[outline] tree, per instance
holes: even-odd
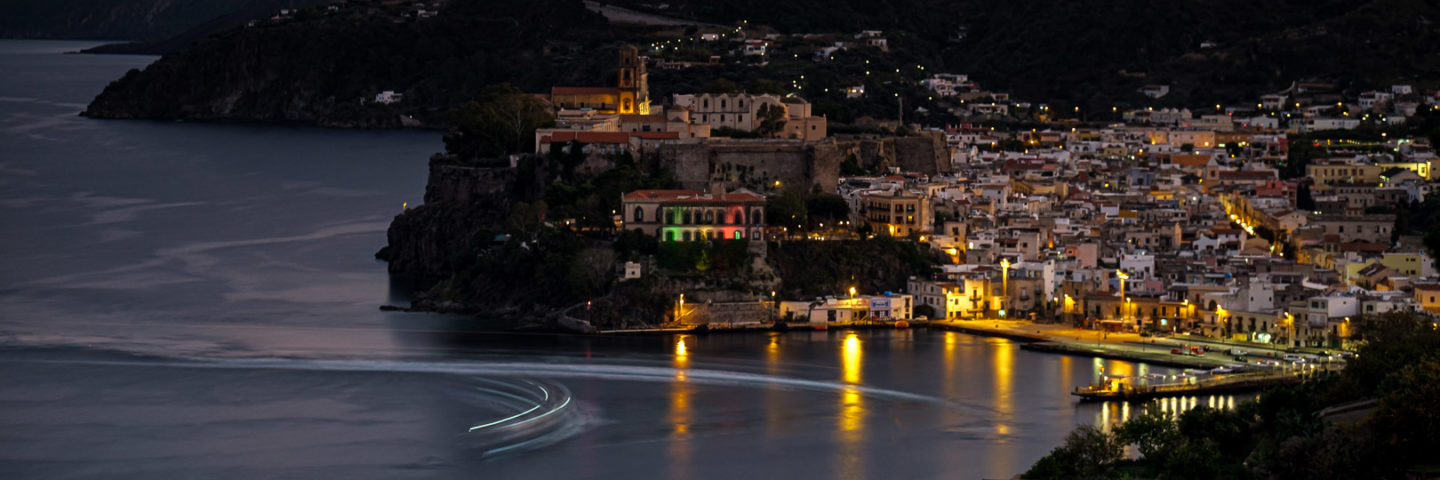
[[[778,195],[771,195],[767,200],[765,217],[770,225],[781,226],[794,230],[803,230],[808,223],[808,212],[804,197],[799,193],[787,190]]]
[[[740,86],[733,81],[723,78],[716,78],[705,85],[701,88],[702,93],[737,93],[741,92]]]
[[[1113,435],[1090,425],[1083,425],[1078,427],[1069,434],[1062,445],[1040,460],[1023,476],[1027,479],[1082,479],[1105,478],[1115,463],[1122,459],[1124,444]]]
[[[1315,204],[1309,184],[1302,184],[1297,188],[1296,203],[1296,208],[1303,211],[1309,212],[1315,210]]]
[[[454,126],[444,137],[447,152],[462,162],[469,162],[484,158],[495,158],[511,154],[532,151],[535,130],[553,125],[553,118],[544,106],[535,98],[507,84],[499,84],[490,87],[477,99],[449,111],[447,115]]]
[[[786,123],[786,112],[784,108],[778,105],[772,104],[763,104],[757,111],[757,117],[759,121],[756,131],[761,137],[770,137],[777,133],[782,131]]]
[[[814,194],[807,197],[805,201],[807,215],[812,222],[829,223],[834,226],[838,221],[848,220],[850,215],[849,205],[841,196],[834,194]]]
[[[1116,430],[1117,437],[1122,441],[1128,444],[1134,443],[1146,460],[1164,464],[1167,457],[1183,439],[1175,422],[1165,413],[1158,408],[1158,404],[1152,404],[1147,405],[1145,414],[1130,419]]]
[[[870,173],[860,166],[856,155],[850,153],[840,165],[841,176],[862,176]]]

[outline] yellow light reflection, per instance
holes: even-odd
[[[842,380],[847,383],[855,384],[859,384],[861,380],[861,361],[862,355],[861,344],[856,333],[850,332],[844,340],[842,352]]]
[[[686,340],[684,336],[677,337],[674,349],[674,357],[673,362],[675,368],[680,369],[688,368],[689,362]],[[678,373],[683,374],[683,372]]]
[[[690,366],[685,336],[676,338],[672,363],[675,369],[675,381],[671,385],[668,419],[673,426],[668,447],[668,456],[672,459],[670,463],[672,470],[669,476],[673,478],[689,478],[692,472],[688,472],[692,451],[690,424],[694,421],[692,410],[692,397],[694,393],[692,385],[687,382],[686,369]]]
[[[857,477],[862,475],[865,470],[861,450],[861,444],[864,437],[865,418],[866,414],[863,396],[857,386],[861,381],[862,346],[857,334],[851,331],[843,341],[841,353],[842,380],[848,384],[841,390],[839,416],[837,423],[836,440],[839,445],[837,471],[839,477]]]
[[[1013,344],[1006,342],[995,345],[994,356],[992,363],[995,389],[995,407],[998,414],[996,430],[998,435],[1006,435],[1010,432],[1007,422],[1011,421],[1014,410],[1013,385],[1013,369],[1014,365],[1013,350]]]
[[[764,407],[766,431],[767,438],[774,439],[783,435],[787,428],[785,410],[783,402],[784,393],[780,388],[766,388],[765,392]],[[767,347],[766,362],[766,373],[773,376],[780,376],[781,359],[779,341],[781,333],[772,333]]]

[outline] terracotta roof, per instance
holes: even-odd
[[[652,139],[679,139],[679,132],[632,132],[628,134],[633,138]]]
[[[618,93],[618,89],[614,87],[584,87],[554,86],[551,91],[551,95],[613,95]]]
[[[1208,154],[1172,154],[1170,158],[1170,163],[1187,167],[1202,167],[1206,165],[1212,157]]]
[[[1348,242],[1340,245],[1340,250],[1343,251],[1369,252],[1382,253],[1388,250],[1388,245],[1383,243],[1367,242]]]
[[[586,143],[624,144],[629,143],[630,134],[622,132],[567,131],[562,130],[553,132],[549,135],[541,137],[541,143],[545,143],[568,142],[573,140]]]
[[[667,120],[664,114],[651,114],[647,115],[633,114],[623,114],[619,116],[622,123],[658,122],[666,122]]]
[[[1218,172],[1218,178],[1222,180],[1227,179],[1275,179],[1275,172],[1269,171],[1241,171],[1222,171]]]
[[[709,194],[696,190],[637,190],[624,195],[624,201],[661,201],[695,203],[729,203],[752,202],[764,202],[764,197],[749,191],[742,191],[720,194]]]

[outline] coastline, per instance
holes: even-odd
[[[798,331],[903,329],[930,328],[979,336],[1006,339],[1020,343],[1020,348],[1037,352],[1141,362],[1178,368],[1213,368],[1238,362],[1220,350],[1204,355],[1183,355],[1171,353],[1172,348],[1196,344],[1219,344],[1214,340],[1202,338],[1147,338],[1134,334],[1105,333],[1050,324],[1033,323],[1028,321],[918,320],[907,322],[906,326],[898,326],[893,322],[857,322],[826,324],[779,324],[759,323],[719,326],[715,325],[579,331],[562,327],[537,329],[496,330],[492,333],[520,333],[542,335],[646,336],[675,335],[745,334]],[[391,306],[386,311],[416,311]]]

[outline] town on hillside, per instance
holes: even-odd
[[[667,98],[651,97],[650,72],[654,69],[700,71],[720,61],[762,63],[786,40],[807,41],[812,62],[825,62],[840,49],[890,50],[882,31],[864,31],[820,45],[811,37],[749,34],[743,26],[703,28],[685,42],[715,44],[728,55],[697,61],[676,61],[669,41],[618,47],[613,86],[558,86],[530,96],[545,106],[554,123],[534,131],[534,153],[571,158],[576,174],[596,176],[626,162],[674,177],[670,188],[625,191],[606,228],[613,233],[640,234],[662,245],[742,241],[763,261],[769,242],[842,242],[887,237],[913,244],[938,261],[936,267],[881,292],[839,288],[826,294],[794,298],[758,282],[726,300],[686,301],[680,292],[662,322],[670,326],[753,324],[822,324],[930,320],[1019,320],[1054,323],[1100,332],[1191,335],[1288,347],[1347,348],[1356,340],[1356,323],[1371,315],[1397,311],[1440,313],[1440,280],[1433,257],[1440,217],[1431,214],[1435,153],[1430,139],[1410,128],[1440,117],[1440,93],[1399,84],[1352,96],[1328,83],[1304,80],[1240,105],[1219,104],[1186,108],[1114,108],[1104,113],[1055,108],[986,90],[962,73],[927,72],[916,84],[943,101],[954,123],[928,124],[925,107],[906,107],[898,94],[894,119],[865,118],[837,130],[810,105],[798,80],[783,94],[739,91],[674,93]],[[612,281],[638,280],[664,267],[652,258],[626,260]],[[1169,94],[1167,85],[1146,85],[1136,97],[1156,100]],[[800,216],[775,205],[786,196],[801,196]],[[845,89],[847,98],[864,98],[866,84]],[[831,209],[804,215],[817,202]],[[574,226],[577,218],[550,218]]]

